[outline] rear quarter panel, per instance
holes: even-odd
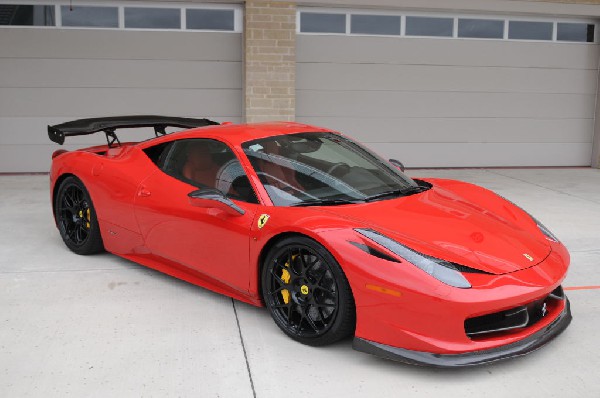
[[[139,183],[146,177],[158,169],[146,155],[136,146],[124,147],[116,156],[105,156],[81,150],[64,153],[53,159],[50,175],[51,189],[54,204],[54,195],[63,177],[67,175],[74,175],[82,181],[90,195],[99,221],[101,232],[105,247],[109,251],[122,254],[130,253],[143,243],[133,209],[133,204]]]

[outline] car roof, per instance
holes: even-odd
[[[200,127],[170,134],[164,137],[164,141],[169,141],[178,139],[199,138],[212,138],[226,141],[233,145],[239,145],[247,141],[281,135],[311,132],[332,132],[331,130],[305,124],[293,122],[268,122],[264,123],[234,124],[224,124],[213,126]],[[155,139],[144,142],[153,144],[159,142]],[[163,143],[163,138],[158,140]]]

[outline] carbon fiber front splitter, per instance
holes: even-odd
[[[569,300],[565,298],[565,308],[554,321],[536,333],[522,340],[503,346],[487,350],[476,351],[457,354],[438,354],[425,352],[413,351],[386,345],[355,337],[353,343],[353,349],[380,357],[405,363],[415,365],[438,367],[458,367],[473,366],[524,355],[534,351],[546,344],[566,329],[572,319]]]

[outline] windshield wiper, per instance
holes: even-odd
[[[326,206],[344,204],[352,204],[365,202],[362,200],[338,199],[312,199],[296,203],[289,205],[295,207],[308,206]]]
[[[429,189],[431,187],[423,186],[411,186],[406,188],[398,189],[387,191],[377,194],[365,197],[363,201],[368,202],[379,199],[392,196],[406,196],[424,191]]]

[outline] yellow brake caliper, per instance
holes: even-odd
[[[288,270],[284,268],[282,271],[281,279],[286,285],[290,283],[291,276]],[[282,298],[285,304],[288,304],[290,299],[290,293],[288,289],[283,289],[281,292]],[[286,262],[284,265],[288,268],[290,267],[290,262]],[[292,255],[292,261],[296,259],[295,258],[299,255]]]
[[[84,215],[85,216],[85,220],[86,228],[89,229],[90,227],[90,219],[91,221],[90,214],[90,210],[89,208],[85,210],[85,212],[84,214],[84,210],[80,210],[78,214],[80,219],[84,219]]]

